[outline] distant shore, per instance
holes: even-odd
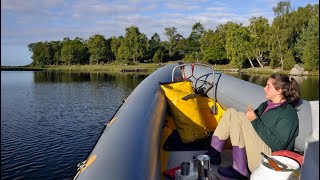
[[[1,66],[1,71],[43,71],[47,69],[45,68],[33,67],[19,66]]]
[[[67,71],[90,72],[119,72],[142,73],[151,73],[168,63],[139,63],[135,65],[117,64],[91,65],[54,65],[41,67],[33,66],[1,66],[1,71]],[[267,67],[265,68],[247,68],[241,69],[233,67],[229,65],[211,65],[215,70],[223,72],[236,73],[262,74],[269,74],[276,73],[285,74],[289,74],[289,71],[277,69],[272,69]],[[309,71],[307,75],[303,76],[319,76],[319,70],[315,71]]]

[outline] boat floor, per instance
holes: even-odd
[[[198,155],[203,154],[207,151],[170,151],[167,166],[167,170],[174,168],[180,165],[180,163],[186,161],[191,163],[193,155]],[[232,154],[231,150],[224,150],[221,154],[222,161],[220,165],[214,165],[210,164],[210,177],[212,177],[212,179],[222,179],[231,180],[231,178],[227,178],[222,176],[218,173],[218,167],[220,166],[224,167],[232,165]],[[190,172],[190,178],[188,177],[184,178],[186,179],[193,179],[194,176],[191,177],[192,174],[196,174],[197,176],[197,172],[194,172],[192,167],[191,165]],[[164,176],[163,180],[172,180],[171,178]],[[175,174],[180,174],[180,170],[176,170],[179,171]]]

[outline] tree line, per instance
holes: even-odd
[[[215,30],[210,29],[206,30],[200,22],[196,22],[193,26],[189,37],[184,37],[179,34],[176,27],[167,27],[163,30],[167,40],[161,41],[159,34],[155,33],[150,39],[135,26],[127,27],[124,36],[106,38],[102,35],[96,34],[86,40],[78,37],[74,39],[65,38],[61,41],[39,42],[28,44],[29,51],[32,52],[32,65],[40,66],[66,64],[64,65],[81,64],[101,64],[115,62],[119,63],[132,64],[139,62],[154,62],[156,63],[177,60],[182,60],[187,62],[194,61],[204,62],[212,64],[230,64],[235,65],[240,68],[249,67],[262,67],[269,66],[272,68],[280,68],[283,70],[289,70],[296,64],[302,64],[306,70],[319,70],[319,4],[311,5],[309,4],[305,7],[300,7],[296,10],[292,10],[291,6],[289,1],[279,1],[273,10],[275,16],[270,26],[267,19],[261,16],[249,18],[250,24],[246,26],[232,22],[218,25]]]

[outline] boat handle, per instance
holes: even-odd
[[[217,114],[216,101],[217,97],[216,99],[215,85],[216,87],[215,78],[215,72],[213,68],[212,67],[212,66],[206,64],[198,63],[188,63],[184,64],[181,64],[174,67],[172,71],[172,81],[174,81],[174,73],[177,68],[182,67],[184,68],[186,66],[191,66],[192,70],[192,75],[190,77],[194,76],[193,75],[194,67],[194,65],[204,66],[210,68],[212,71],[213,81],[212,83],[213,87],[212,85],[213,96],[212,96],[214,100],[214,103],[211,109],[211,113],[215,115]]]

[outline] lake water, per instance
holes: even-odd
[[[71,179],[75,175],[78,163],[84,160],[96,142],[106,122],[110,120],[122,102],[131,92],[147,75],[133,75],[98,73],[41,72],[23,71],[1,71],[1,179]],[[303,98],[309,100],[319,100],[319,77],[297,79],[301,85]],[[268,76],[240,75],[235,76],[264,86]]]
[[[70,179],[74,176],[79,162],[83,161],[97,140],[103,128],[104,124],[111,118],[123,101],[131,92],[146,76],[144,75],[114,75],[99,73],[71,73],[16,71],[6,71],[1,73],[1,179]]]

